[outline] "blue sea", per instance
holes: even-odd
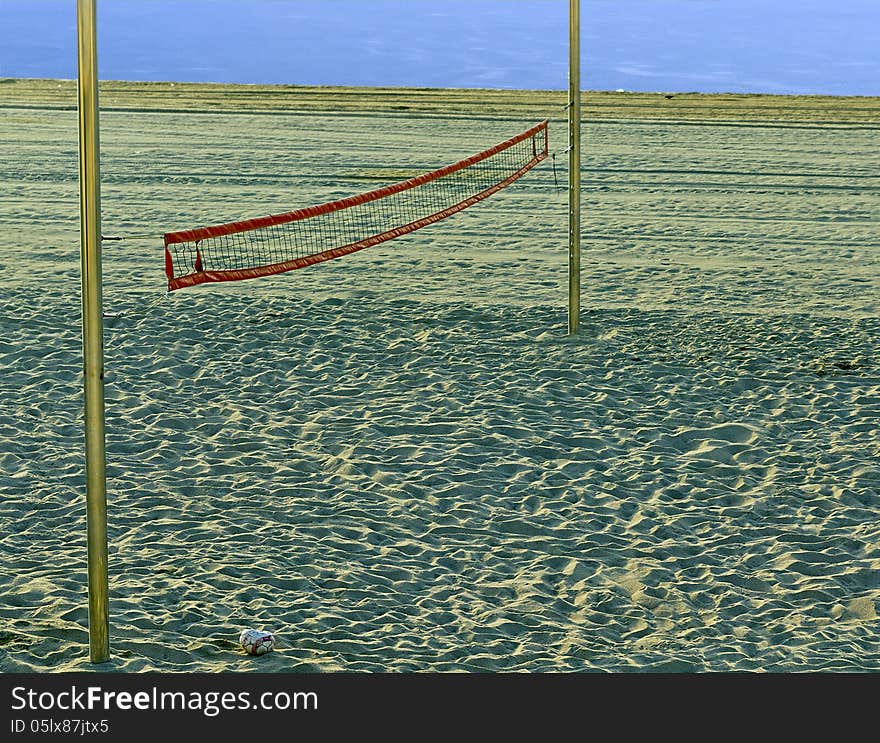
[[[567,88],[568,0],[98,0],[99,70],[103,79],[326,85],[563,89]],[[843,95],[880,95],[880,0],[581,0],[582,88],[598,90],[733,92]],[[76,74],[76,0],[0,0],[0,77],[74,78]]]

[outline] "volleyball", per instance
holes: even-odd
[[[275,642],[275,638],[273,634],[269,632],[250,629],[246,629],[241,632],[239,640],[241,646],[248,654],[258,656],[263,655],[269,652],[274,648]]]

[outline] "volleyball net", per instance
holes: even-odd
[[[395,184],[346,198],[281,214],[164,234],[165,264],[169,291],[204,283],[240,280],[278,274],[343,256],[412,232],[450,216],[486,198],[516,181],[548,156],[547,121],[543,122],[489,149],[450,165]]]

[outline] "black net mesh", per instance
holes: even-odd
[[[545,122],[523,139],[508,144],[477,161],[447,173],[428,175],[429,180],[394,191],[400,184],[364,194],[361,201],[322,212],[323,207],[314,207],[319,213],[309,216],[296,212],[281,216],[278,223],[251,227],[230,225],[193,231],[198,239],[180,239],[188,233],[169,233],[166,237],[166,266],[170,288],[211,281],[231,280],[281,272],[331,258],[405,234],[461,210],[514,181],[547,155],[547,132]],[[224,233],[206,235],[207,230]]]

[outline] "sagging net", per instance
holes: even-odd
[[[335,258],[387,241],[439,221],[476,203],[514,182],[548,156],[547,121],[543,121],[524,132],[480,153],[453,164],[399,183],[351,197],[282,214],[191,230],[164,234],[166,271],[169,291],[208,282],[231,281],[277,274]]]

